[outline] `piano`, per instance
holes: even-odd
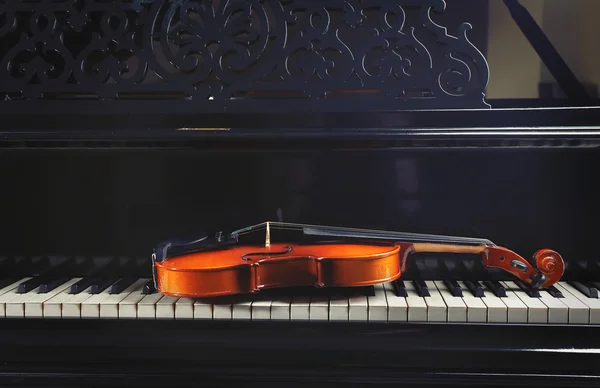
[[[564,91],[566,99],[493,101],[485,97],[490,71],[480,35],[487,2],[417,0],[329,1],[183,2],[89,0],[85,2],[13,2],[1,4],[0,147],[0,385],[8,387],[59,386],[138,387],[218,385],[269,386],[383,385],[524,387],[593,386],[600,384],[600,263],[596,248],[600,202],[596,167],[600,159],[600,108],[518,1],[504,1],[516,22]],[[527,257],[545,246],[561,253],[567,266],[563,279],[548,290],[533,290],[505,273],[485,269],[470,255],[417,254],[400,280],[375,286],[346,289],[283,289],[211,301],[171,297],[157,293],[152,282],[151,255],[156,242],[235,229],[269,220],[485,238]],[[454,28],[444,29],[444,14],[454,14]]]

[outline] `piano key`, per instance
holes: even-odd
[[[329,303],[329,321],[349,321],[349,297],[347,296],[336,295],[331,297]]]
[[[6,278],[0,279],[0,289],[3,289],[13,284],[14,283],[20,284],[20,283],[22,279],[19,277],[13,277],[11,278]]]
[[[290,315],[292,321],[301,321],[310,320],[310,308],[311,298],[306,296],[294,296],[291,303],[290,308]]]
[[[519,279],[518,279],[512,282],[523,291],[531,298],[539,298],[540,296],[540,292],[539,290],[532,287],[521,280]]]
[[[110,283],[98,293],[93,293],[99,289],[92,284],[90,288],[90,297],[81,302],[81,319],[100,319],[100,306],[110,295]]]
[[[447,322],[467,322],[467,309],[466,305],[460,295],[454,295],[448,287],[447,283],[442,281],[433,281],[434,285],[441,296],[444,302],[447,307]],[[450,284],[456,289],[460,289],[458,283],[454,284]]]
[[[45,292],[40,292],[32,298],[25,302],[24,309],[25,307],[25,318],[44,318],[43,309],[43,304],[50,299],[60,293],[64,290],[69,290],[72,284],[81,279],[82,278],[76,278],[74,279],[70,279],[63,283],[59,285],[54,285],[51,291]]]
[[[424,299],[427,306],[427,312],[428,310],[427,319],[430,322],[447,322],[447,306],[444,301],[440,293],[435,285],[433,281],[424,281],[429,293],[429,297],[425,297]]]
[[[311,321],[327,321],[329,317],[329,296],[313,296],[310,301],[309,316]]]
[[[38,288],[43,279],[39,276],[29,278],[27,281],[22,282],[19,286],[17,292],[20,294],[25,294],[33,290]]]
[[[508,291],[509,290],[521,300],[527,309],[527,323],[548,323],[548,307],[537,297],[531,296],[525,291],[514,281],[506,281],[502,283]],[[538,292],[537,294],[541,296]]]
[[[95,282],[99,281],[99,277],[97,276],[86,276],[78,282],[77,282],[71,286],[71,288],[70,293],[75,294],[77,294],[81,292],[85,289],[91,287],[91,285]]]
[[[379,284],[374,286],[375,294],[374,296],[367,296],[368,308],[368,321],[388,321],[388,308],[387,301],[383,284]]]
[[[204,320],[209,319],[213,319],[213,307],[212,303],[210,303],[204,300],[200,299],[194,301],[194,319],[200,319]]]
[[[141,288],[141,287],[146,281],[146,279],[138,279],[134,281],[134,282],[124,289],[123,289],[118,293],[113,293],[114,288],[111,287],[110,294],[100,305],[100,318],[119,318],[119,306],[120,302],[124,300],[128,296],[132,293]]]
[[[596,298],[587,296],[570,284],[566,282],[558,282],[557,287],[562,287],[563,291],[563,294],[568,293],[586,305],[589,310],[589,324],[600,324],[600,300]]]
[[[19,280],[18,281],[6,286],[0,290],[0,317],[6,317],[6,303],[10,301],[20,295],[19,290],[19,285],[28,280],[32,278],[27,277]]]
[[[419,296],[415,287],[413,283],[407,282],[406,287],[407,294],[406,301],[408,308],[408,313],[407,320],[410,322],[427,322],[427,305],[423,297]]]
[[[271,320],[271,306],[272,302],[270,297],[266,296],[256,296],[253,301],[251,307],[252,316],[252,320]]]
[[[564,284],[571,286],[589,298],[598,298],[598,289],[596,288],[592,285],[586,282],[572,281],[568,281]]]
[[[574,296],[570,293],[562,286],[561,282],[558,282],[553,285],[563,294],[562,302],[569,308],[569,324],[589,324],[590,320],[590,311],[589,307]]]
[[[464,284],[466,288],[470,291],[472,295],[478,298],[484,297],[484,289],[482,285],[478,282],[476,281],[465,281],[461,283],[458,284]]]
[[[550,293],[553,297],[558,298],[562,298],[564,297],[561,291],[557,289],[554,285],[550,286],[551,287],[546,288],[546,291]]]
[[[280,297],[276,297],[272,300],[271,309],[271,320],[290,320],[291,315],[290,314],[291,297],[282,296]],[[346,318],[347,321],[347,315]]]
[[[120,279],[115,283],[111,286],[111,294],[119,294],[136,282],[140,280],[139,279],[135,277],[125,277]]]
[[[159,300],[156,304],[156,319],[175,319],[175,305],[179,297],[165,296]]]
[[[502,300],[503,298],[497,296],[493,291],[488,288],[488,282],[484,282],[484,295],[481,299],[487,308],[487,323],[508,323],[508,309],[506,305]],[[498,288],[493,285],[492,286],[498,291]],[[505,291],[501,293],[505,295]]]
[[[505,291],[506,297],[501,298],[501,300],[507,307],[507,323],[527,323],[528,319],[528,309],[526,304],[518,298],[514,291],[508,290],[503,282],[498,282],[502,287]]]
[[[349,321],[368,321],[368,296],[364,295],[353,295],[348,298]]]
[[[545,289],[540,291],[540,301],[545,304],[548,308],[548,324],[567,324],[569,321],[569,309],[562,301],[563,298],[558,298],[554,296],[549,292]]]
[[[25,303],[29,300],[33,298],[38,294],[39,290],[39,286],[24,293],[20,292],[24,289],[21,286],[23,283],[19,286],[18,295],[6,302],[5,311],[5,316],[8,318],[25,318]]]
[[[503,286],[497,281],[485,281],[483,282],[487,289],[491,292],[497,297],[501,298],[506,297],[506,292]]]
[[[395,292],[395,294],[399,297],[407,297],[407,293],[405,285],[403,281],[401,280],[397,280],[391,283]]]
[[[413,283],[417,292],[417,294],[421,297],[428,297],[430,296],[428,288],[424,280],[414,280]]]
[[[143,291],[144,294],[147,295],[151,294],[156,293],[156,291],[153,280],[151,279],[149,280],[148,280],[144,286]]]
[[[146,296],[143,292],[145,284],[147,283],[147,279],[141,279],[141,285],[138,285],[138,287],[118,303],[118,315],[119,319],[136,319],[138,315],[137,307],[139,302]]]
[[[92,296],[91,291],[91,285],[81,292],[75,294],[71,294],[70,297],[63,301],[61,305],[62,309],[62,318],[67,318],[71,319],[76,318],[81,318],[82,312],[81,303]]]
[[[107,288],[112,287],[110,286],[114,284],[119,280],[118,278],[110,277],[100,277],[96,282],[92,283],[91,288],[91,294],[95,295],[103,293]],[[109,292],[110,294],[110,290],[109,288]]]
[[[232,319],[237,320],[252,320],[252,305],[254,298],[253,296],[245,295],[233,304],[232,315]]]
[[[62,306],[64,302],[72,296],[71,291],[73,284],[71,287],[64,289],[60,292],[49,299],[43,303],[43,318],[62,318]],[[77,282],[73,283],[77,285]],[[81,277],[77,279],[82,279]]]
[[[487,307],[483,301],[481,297],[476,296],[470,292],[464,292],[463,295],[462,300],[465,304],[467,309],[466,317],[467,315],[467,322],[487,322],[487,313],[488,315]],[[464,290],[465,286],[470,291],[472,290],[467,286],[466,282],[462,282],[458,281],[459,285],[461,285]],[[480,291],[477,291],[477,285],[473,289],[477,295]],[[483,288],[481,288],[481,295],[483,295]]]
[[[159,300],[162,299],[163,295],[159,293],[152,293],[144,296],[137,304],[137,319],[156,319],[156,305]],[[144,293],[144,288],[141,292]],[[105,290],[107,293],[109,292]]]
[[[215,320],[230,320],[234,317],[232,316],[233,310],[233,302],[231,301],[235,298],[228,296],[224,297],[220,297],[213,302],[212,307],[212,318]]]
[[[400,296],[398,294],[397,290],[392,283],[385,283],[384,286],[385,293],[388,306],[388,321],[408,321],[408,307],[405,296]],[[407,293],[406,289],[403,285],[401,293],[404,295]]]
[[[40,285],[39,292],[40,294],[52,292],[56,287],[62,286],[65,283],[70,281],[71,279],[67,277],[62,277],[64,278],[50,279],[43,281]]]
[[[182,297],[176,302],[175,307],[175,320],[182,319],[194,319],[194,299],[190,298]]]
[[[447,290],[451,293],[452,296],[457,297],[461,297],[463,296],[463,292],[461,287],[460,286],[457,281],[453,280],[443,280],[443,284]],[[440,288],[438,285],[438,290],[440,290]]]

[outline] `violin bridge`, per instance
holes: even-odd
[[[268,221],[266,224],[265,247],[270,247],[270,224]]]

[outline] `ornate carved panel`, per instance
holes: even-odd
[[[203,112],[230,112],[250,106],[253,111],[272,112],[274,102],[293,111],[317,110],[342,111],[437,108],[487,108],[484,97],[489,75],[485,57],[468,39],[470,24],[464,23],[458,31],[449,31],[442,25],[446,3],[442,0],[180,0],[164,1],[142,0],[72,0],[0,1],[0,98],[14,105],[50,100],[80,100],[92,101],[113,100],[142,100],[154,103],[158,100],[170,104],[183,103]]]

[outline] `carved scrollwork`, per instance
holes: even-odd
[[[321,0],[175,0],[171,1],[125,0],[117,2],[72,0],[56,1],[40,1],[0,2],[0,43],[4,49],[0,58],[0,95],[16,100],[62,99],[127,99],[192,100],[205,110],[218,110],[231,101],[247,100],[260,101],[268,111],[268,100],[289,101],[300,110],[316,99],[322,107],[340,106],[340,101],[379,100],[391,107],[401,108],[488,107],[483,98],[490,73],[485,58],[469,40],[470,23],[463,24],[456,35],[449,34],[446,28],[435,22],[432,14],[443,14],[447,5],[444,0]]]

